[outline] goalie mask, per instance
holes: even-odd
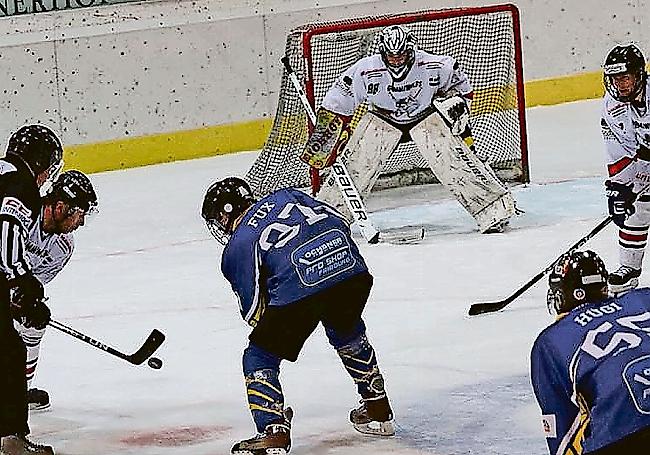
[[[381,32],[379,38],[379,51],[383,61],[394,80],[399,81],[404,79],[414,64],[415,58],[415,51],[417,47],[417,40],[412,32],[399,25],[394,25],[384,28]]]
[[[608,273],[602,260],[595,252],[588,250],[565,255],[558,260],[549,276],[549,289],[547,295],[547,304],[550,312],[558,315],[568,312],[585,303],[597,302],[607,298],[607,285]]]
[[[639,48],[633,44],[615,46],[607,55],[604,65],[604,84],[607,91],[615,100],[623,102],[629,102],[637,98],[642,92],[646,84],[647,74],[645,68],[645,59]]]
[[[210,186],[205,195],[202,207],[202,215],[210,232],[217,241],[224,245],[228,243],[230,236],[234,230],[234,223],[248,208],[256,202],[249,185],[242,179],[235,177],[230,177],[223,180],[215,182]]]

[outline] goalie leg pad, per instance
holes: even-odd
[[[390,125],[371,113],[367,113],[360,121],[340,157],[346,165],[352,182],[346,183],[354,185],[363,199],[369,194],[377,179],[384,164],[397,145],[402,135],[401,131]],[[342,213],[351,223],[357,219],[356,214],[351,213],[344,201],[335,179],[337,175],[336,163],[333,164],[332,169],[327,177],[321,190],[318,195],[319,199],[333,206]],[[344,188],[346,182],[342,182]]]
[[[485,232],[496,225],[505,222],[515,214],[515,201],[509,190],[498,178],[489,166],[484,163],[469,149],[468,142],[471,138],[462,139],[452,134],[438,114],[432,114],[411,130],[411,135],[421,154],[427,161],[433,172],[438,179],[456,198],[475,219],[481,232]]]

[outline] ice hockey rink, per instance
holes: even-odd
[[[466,313],[470,303],[504,298],[546,266],[605,217],[603,149],[599,128],[599,100],[527,110],[532,184],[514,187],[514,194],[525,214],[513,220],[511,229],[504,234],[479,235],[471,219],[456,202],[434,188],[389,190],[374,194],[369,202],[374,222],[383,230],[416,224],[426,227],[427,238],[418,245],[369,245],[357,238],[376,281],[365,315],[396,416],[397,435],[389,439],[375,439],[356,433],[348,422],[348,411],[357,404],[356,389],[319,328],[307,343],[297,363],[284,363],[281,377],[287,403],[295,409],[292,454],[330,454],[541,455],[547,453],[538,411],[528,378],[530,348],[538,332],[553,320],[547,311],[545,279],[499,313],[470,318]],[[199,210],[205,190],[212,181],[231,175],[243,175],[255,158],[255,152],[91,175],[100,198],[100,213],[77,233],[77,251],[68,266],[47,289],[54,318],[125,352],[133,352],[154,327],[163,331],[168,338],[156,355],[165,361],[162,370],[129,364],[51,329],[46,333],[35,385],[50,391],[52,409],[31,416],[33,439],[53,445],[58,453],[72,455],[109,454],[228,454],[232,443],[254,433],[246,403],[240,359],[249,329],[240,318],[234,297],[219,271],[220,249],[204,227]],[[601,254],[610,268],[617,266],[615,230],[610,226],[587,245]]]

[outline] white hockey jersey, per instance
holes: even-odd
[[[430,106],[434,97],[443,96],[453,89],[469,100],[472,95],[472,88],[467,77],[462,71],[454,58],[449,56],[433,55],[417,49],[412,68],[403,80],[395,82],[379,54],[364,57],[342,73],[326,94],[322,102],[322,107],[333,112],[347,116],[352,115],[356,107],[363,102],[368,102],[371,110],[380,111],[397,122],[404,123],[411,121]]]
[[[644,105],[638,108],[631,103],[619,102],[606,93],[603,102],[601,125],[606,155],[605,160],[609,179],[623,184],[634,183],[634,191],[638,192],[650,183],[650,108],[650,79],[646,84]]]
[[[26,243],[27,256],[30,262],[35,277],[44,285],[50,282],[64,267],[68,262],[71,257],[74,250],[74,239],[72,233],[64,234],[50,234],[43,232],[41,227],[42,219],[42,212],[38,219],[32,226],[29,234],[29,238]]]

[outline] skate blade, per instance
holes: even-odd
[[[243,450],[231,451],[231,455],[285,455],[289,452],[283,448],[265,448],[267,449]]]
[[[365,434],[377,436],[389,437],[395,435],[395,429],[393,421],[379,422],[373,421],[366,424],[354,424],[353,422],[353,427],[359,432]]]
[[[51,404],[49,403],[45,404],[41,404],[29,403],[28,408],[30,413],[38,413],[46,411],[50,409],[51,408]]]
[[[609,294],[614,297],[618,297],[633,289],[634,289],[638,286],[639,282],[638,278],[633,278],[627,283],[623,285],[609,285],[608,290]]]

